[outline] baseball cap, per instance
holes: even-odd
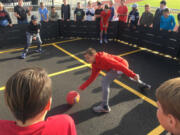
[[[31,19],[33,21],[37,20],[37,18],[34,14],[33,16],[32,14]]]
[[[137,8],[138,7],[138,3],[137,5],[136,3],[132,5],[132,8]]]

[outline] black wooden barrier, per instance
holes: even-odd
[[[138,45],[139,47],[143,47],[166,54],[170,55],[174,57],[180,56],[180,34],[175,32],[169,32],[165,31],[155,32],[150,28],[138,27],[137,29],[133,29],[129,28],[127,24],[118,22],[110,22],[108,32],[108,38],[117,39],[125,41],[129,43]],[[65,37],[78,37],[95,38],[99,38],[99,25],[95,22],[73,22],[75,21],[64,22],[60,21],[60,34]]]
[[[180,55],[180,33],[163,31],[156,32],[152,30],[154,29],[149,28],[145,28],[140,26],[136,29],[131,29],[126,25],[128,24],[119,23],[119,26],[118,39],[134,44],[136,44],[140,47],[144,47],[162,53],[170,55],[174,57],[176,57]]]
[[[126,24],[118,22],[110,22],[108,32],[108,38],[115,39],[117,39],[125,41],[129,43],[135,44],[141,47],[143,47],[156,51],[173,56],[174,57],[180,57],[180,33],[172,32],[160,31],[162,32],[155,32],[151,29],[149,28],[139,27],[136,29],[130,29]],[[81,22],[67,21],[69,22],[61,21],[56,21],[58,22],[54,22],[42,23],[41,33],[41,37],[43,41],[47,39],[50,39],[60,37],[72,37],[93,38],[99,38],[99,25],[98,23],[94,21],[90,22]],[[26,44],[26,38],[25,34],[27,27],[27,25],[15,25],[11,28],[0,28],[0,47],[3,46],[11,46],[12,44],[17,46],[21,44]]]

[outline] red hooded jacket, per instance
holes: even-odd
[[[80,90],[83,90],[87,88],[96,78],[99,74],[101,70],[109,71],[112,70],[120,71],[122,72],[129,77],[134,78],[136,74],[131,70],[129,68],[128,62],[124,59],[118,56],[113,55],[103,52],[98,52],[95,57],[95,63],[92,64],[92,71],[91,75],[88,80],[79,87]]]

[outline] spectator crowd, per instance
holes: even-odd
[[[167,5],[166,1],[164,0],[161,1],[160,6],[156,11],[154,15],[151,13],[151,9],[150,5],[146,4],[145,6],[145,10],[142,14],[141,17],[138,8],[138,4],[133,4],[132,6],[132,10],[128,12],[128,8],[126,5],[126,0],[121,0],[120,5],[117,9],[117,11],[115,11],[114,4],[111,0],[108,6],[108,10],[111,12],[110,18],[109,16],[108,21],[117,21],[117,20],[121,22],[128,23],[129,27],[133,28],[134,29],[138,26],[151,27],[156,31],[162,30],[173,31],[176,25],[175,19],[166,5]],[[94,21],[100,22],[102,17],[101,14],[102,11],[105,10],[106,5],[103,6],[101,2],[97,2],[97,7],[95,10],[92,6],[92,3],[89,1],[87,5],[86,9],[83,9],[80,2],[77,3],[77,6],[74,11],[74,21]],[[17,19],[17,23],[20,24],[27,24],[28,22],[27,16],[31,16],[32,7],[25,8],[23,5],[23,0],[19,0],[18,5],[14,7],[14,15]],[[40,2],[40,7],[38,11],[40,16],[40,22],[56,21],[60,18],[59,14],[54,6],[51,7],[51,11],[49,13],[48,8],[46,8],[43,2]],[[12,22],[11,18],[9,14],[5,9],[3,4],[1,2],[0,5],[0,26],[4,27],[8,26],[12,27]],[[71,17],[71,5],[67,4],[66,0],[63,0],[63,3],[61,7],[61,20],[64,21],[69,21]],[[177,18],[179,23],[180,23],[180,13],[179,13]]]

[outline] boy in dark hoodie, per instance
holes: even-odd
[[[132,10],[129,14],[128,19],[128,23],[130,28],[136,29],[137,25],[138,25],[139,17],[139,12],[137,8],[138,8],[138,5],[137,4],[133,4],[132,6]]]
[[[8,12],[4,9],[4,5],[0,2],[0,26],[3,27],[9,26],[12,27],[12,22]]]
[[[39,22],[38,24],[37,17],[34,15],[31,16],[31,21],[28,26],[26,34],[27,39],[27,43],[24,49],[24,51],[21,56],[22,59],[25,59],[27,55],[29,48],[29,47],[32,43],[32,40],[36,40],[38,42],[38,46],[36,51],[37,53],[41,53],[42,51],[41,47],[42,41],[41,42],[40,31],[41,25]]]

